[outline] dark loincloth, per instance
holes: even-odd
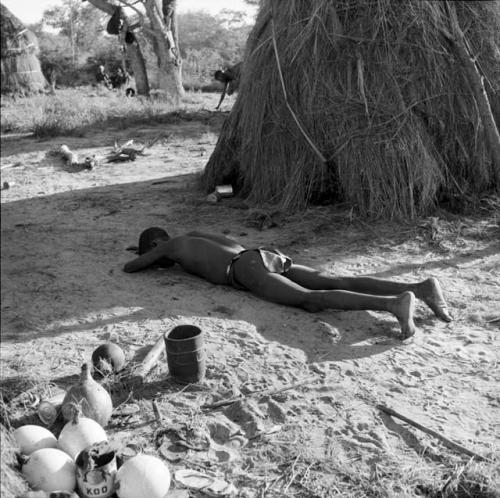
[[[234,273],[234,263],[246,252],[250,252],[254,251],[259,253],[262,262],[265,268],[271,273],[283,274],[286,273],[292,264],[292,260],[279,251],[275,249],[255,248],[257,249],[248,249],[241,252],[233,257],[227,269],[226,276],[228,285],[230,285],[238,289],[247,289],[236,280]]]

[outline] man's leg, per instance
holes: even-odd
[[[385,296],[398,295],[407,291],[413,292],[415,296],[423,301],[429,306],[436,316],[448,322],[452,320],[448,312],[446,303],[438,280],[434,277],[429,278],[421,282],[415,283],[406,283],[384,280],[371,277],[336,277],[326,272],[322,272],[302,265],[293,264],[286,274],[286,277],[298,284],[308,289],[319,290],[345,290],[354,292]]]
[[[305,288],[288,278],[278,274],[270,273],[264,268],[259,256],[254,253],[245,253],[235,264],[235,276],[237,281],[257,296],[272,302],[302,308],[309,311],[317,311],[325,309],[350,310],[365,310],[386,311],[391,313],[399,320],[403,337],[407,338],[413,335],[416,331],[413,319],[413,315],[415,303],[415,295],[411,292],[404,292],[397,296],[378,296],[342,290],[313,290]]]

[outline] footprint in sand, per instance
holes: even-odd
[[[246,400],[248,401],[239,401],[231,405],[223,411],[227,418],[239,426],[247,438],[251,438],[264,430],[264,423],[263,421],[264,415],[258,407],[256,403]]]
[[[344,430],[344,434],[341,438],[344,444],[345,444],[352,449],[357,449],[362,448],[378,453],[387,451],[387,448],[380,440],[373,437],[361,435],[361,434],[354,433],[350,430]]]

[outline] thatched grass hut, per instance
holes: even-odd
[[[3,4],[0,4],[0,17],[1,59],[1,93],[28,93],[42,90],[46,87],[47,83],[43,75],[38,57],[38,45],[36,36],[23,25],[20,20],[13,15]]]
[[[441,200],[472,198],[500,187],[499,142],[495,145],[500,119],[500,2],[496,1],[360,0],[263,0],[254,28],[248,39],[238,98],[224,125],[216,147],[205,169],[203,181],[208,192],[217,184],[229,182],[252,202],[276,204],[286,209],[302,208],[311,202],[348,202],[366,216],[413,216],[430,212]]]

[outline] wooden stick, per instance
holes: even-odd
[[[59,150],[61,154],[68,163],[71,166],[75,165],[79,163],[78,159],[78,155],[70,150],[67,145],[62,145]]]
[[[268,389],[250,393],[247,395],[241,395],[237,397],[227,399],[219,401],[215,403],[203,405],[202,408],[205,409],[214,409],[232,404],[242,399],[256,397],[271,396],[303,385],[311,383],[317,380],[317,377],[313,377],[315,378],[304,379],[295,383],[289,384],[277,389]]]
[[[146,356],[143,360],[135,373],[138,376],[144,379],[149,372],[158,362],[160,358],[165,351],[165,345],[163,333],[157,340]]]
[[[142,147],[141,152],[143,152],[148,148],[152,147],[158,140],[162,139],[165,141],[169,139],[173,134],[171,133],[167,135],[166,136],[163,132],[161,133],[160,133],[155,137],[149,141]]]
[[[435,437],[444,443],[449,448],[459,452],[464,453],[477,459],[477,460],[484,461],[492,462],[488,459],[470,450],[459,444],[454,442],[437,432],[431,429],[427,428],[415,421],[403,415],[388,407],[378,404],[377,408],[383,412],[391,416],[398,418],[424,432]]]
[[[153,412],[155,416],[156,421],[160,426],[162,423],[162,417],[160,409],[156,400],[157,399],[154,399],[152,400]]]
[[[124,145],[118,146],[115,141],[115,146],[113,152],[112,150],[112,154],[117,154],[121,153],[123,149],[133,146],[134,140],[132,139],[123,144]]]

